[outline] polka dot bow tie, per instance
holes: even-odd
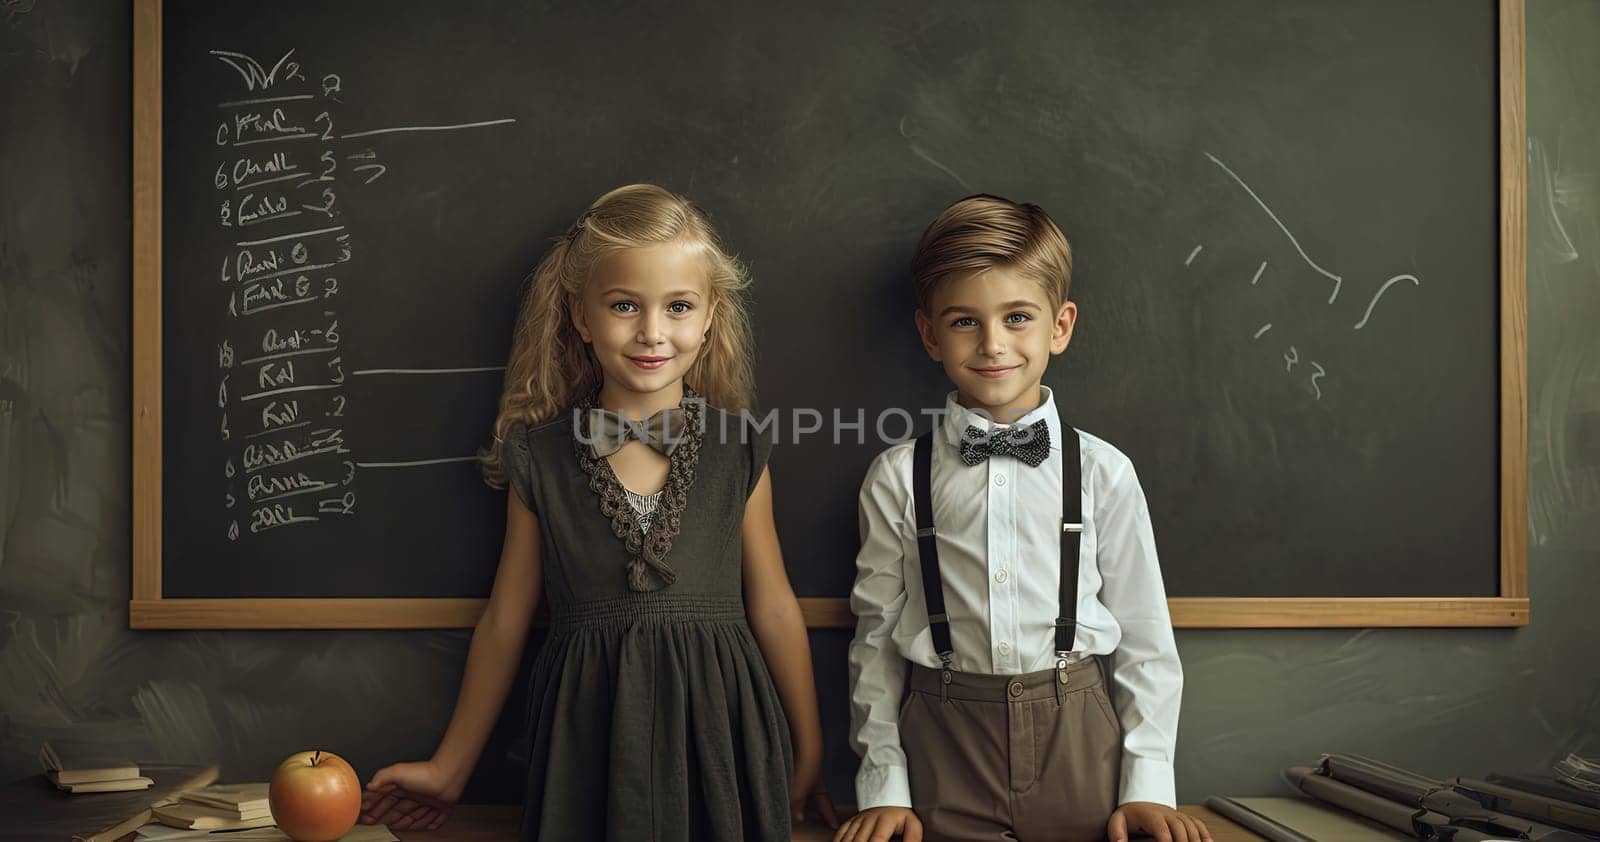
[[[1027,427],[998,428],[988,432],[976,426],[967,427],[959,442],[959,456],[967,466],[974,466],[996,455],[1012,456],[1035,468],[1044,461],[1050,449],[1047,421],[1042,419]]]

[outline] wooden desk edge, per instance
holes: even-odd
[[[403,842],[498,842],[515,839],[522,808],[518,805],[461,805],[440,830],[431,832],[395,831],[395,835]],[[1205,822],[1216,842],[1254,842],[1262,838],[1200,805],[1181,805],[1180,810]],[[793,836],[794,842],[826,842],[832,839],[832,832],[823,825],[813,822],[797,828]],[[130,834],[117,842],[134,842],[136,837]]]

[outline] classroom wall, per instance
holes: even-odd
[[[143,759],[220,761],[232,779],[265,779],[281,756],[313,745],[341,752],[365,775],[389,761],[426,757],[449,720],[467,650],[469,632],[131,632],[127,627],[130,563],[130,22],[127,2],[8,0],[0,4],[0,776],[10,779],[34,773],[40,740],[89,737]],[[1593,600],[1600,596],[1600,330],[1600,54],[1600,4],[1587,0],[1532,0],[1528,3],[1530,523],[1531,626],[1522,630],[1182,631],[1177,635],[1187,674],[1178,756],[1178,797],[1192,803],[1212,793],[1261,794],[1284,790],[1278,772],[1328,751],[1364,752],[1435,776],[1544,765],[1574,749],[1600,755],[1600,672],[1593,667]],[[813,633],[834,797],[849,802],[855,759],[845,740],[847,631]],[[519,800],[521,774],[491,751],[467,793],[468,800]]]

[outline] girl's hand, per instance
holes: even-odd
[[[855,814],[835,834],[832,842],[888,842],[894,835],[901,835],[903,842],[921,842],[923,830],[920,820],[911,808],[892,806],[871,808]]]
[[[838,829],[839,823],[820,771],[809,780],[802,780],[797,777],[792,786],[790,795],[792,823],[797,826],[805,822],[808,806],[823,819],[830,829]]]
[[[363,794],[362,811],[359,820],[361,824],[384,824],[393,830],[435,830],[443,824],[460,796],[460,786],[451,783],[449,775],[432,761],[395,764],[382,769],[369,781]]]

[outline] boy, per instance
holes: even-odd
[[[880,453],[869,470],[859,497],[862,544],[851,602],[859,626],[850,650],[853,744],[863,760],[856,782],[859,813],[838,831],[837,842],[878,842],[900,832],[908,842],[924,839],[1000,840],[1125,839],[1140,830],[1170,842],[1210,842],[1204,824],[1176,811],[1172,761],[1182,679],[1145,499],[1129,458],[1108,443],[1061,424],[1051,390],[1040,385],[1049,358],[1067,348],[1078,311],[1066,297],[1072,260],[1067,240],[1040,207],[980,194],[949,206],[925,231],[912,263],[917,327],[930,358],[941,363],[955,387],[933,432]]]

